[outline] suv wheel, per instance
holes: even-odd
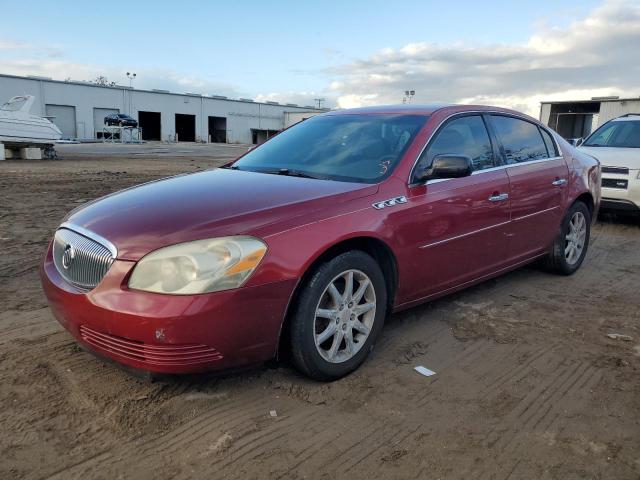
[[[364,361],[371,350],[382,328],[386,314],[387,294],[383,273],[375,260],[363,251],[350,251],[339,255],[321,265],[305,283],[292,313],[291,334],[291,345],[293,362],[300,371],[317,380],[335,380],[353,371]]]
[[[583,202],[578,201],[573,204],[565,216],[562,223],[559,235],[555,240],[550,254],[548,258],[548,266],[555,272],[560,274],[569,275],[573,274],[581,265],[586,255],[588,249],[590,236],[591,216],[589,209]]]

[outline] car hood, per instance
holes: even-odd
[[[182,175],[148,183],[106,196],[81,207],[70,214],[65,222],[85,228],[109,240],[118,248],[118,259],[137,260],[149,252],[167,245],[211,237],[243,234],[259,236],[274,233],[307,222],[310,214],[339,203],[374,194],[378,189],[377,185],[310,179],[226,169],[218,169],[199,173]]]
[[[640,169],[640,148],[628,148],[606,147],[592,147],[582,146],[577,149],[596,158],[601,162],[602,166],[619,167],[625,167],[631,169]]]

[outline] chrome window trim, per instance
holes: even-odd
[[[462,112],[456,112],[449,115],[440,122],[440,125],[427,139],[419,154],[418,154],[410,171],[409,177],[406,184],[410,188],[454,179],[440,179],[428,180],[425,182],[411,183],[414,171],[420,158],[421,158],[427,147],[436,134],[440,131],[444,123],[457,116],[462,116],[472,114],[476,114],[499,115],[516,118],[533,124],[543,129],[548,132],[554,142],[559,155],[554,157],[507,165],[501,165],[487,169],[474,171],[471,175],[507,168],[514,166],[524,165],[560,159],[564,158],[558,142],[553,132],[540,123],[537,123],[528,118],[515,113],[490,110],[470,110]]]
[[[69,222],[63,222],[59,227],[59,229],[63,229],[62,228],[74,231],[79,234],[88,238],[102,245],[109,250],[112,255],[114,260],[117,258],[117,248],[113,243],[101,236],[83,227],[74,224]]]
[[[561,156],[556,157],[533,160],[525,162],[503,165],[486,169],[480,170],[475,171],[471,173],[471,176],[478,175],[483,173],[495,171],[517,167],[558,160],[565,158]],[[438,183],[443,181],[447,181],[454,180],[454,178],[448,178],[446,179],[435,179],[426,181],[426,183],[422,183],[410,185],[411,186],[425,185],[429,185],[433,183]]]

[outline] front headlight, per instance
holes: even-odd
[[[260,239],[248,236],[231,236],[183,243],[159,249],[143,257],[135,267],[129,281],[129,288],[158,293],[190,295],[219,291],[240,287],[249,277],[259,264],[268,249]]]

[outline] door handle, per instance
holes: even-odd
[[[489,201],[494,202],[498,202],[507,200],[509,198],[509,194],[507,193],[501,193],[503,194],[498,194],[490,196],[488,199]]]
[[[552,182],[552,185],[557,186],[561,186],[567,184],[567,180],[562,178],[563,179],[559,178]]]

